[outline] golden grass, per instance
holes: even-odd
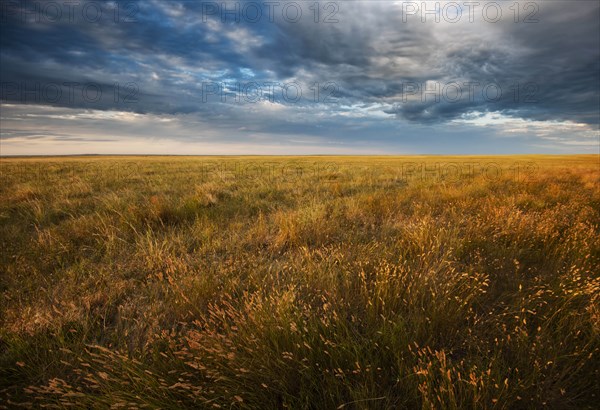
[[[594,408],[600,398],[600,178],[598,156],[584,156],[422,157],[112,157],[2,158],[0,194],[0,407],[113,408],[347,408],[355,409]]]

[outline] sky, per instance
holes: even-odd
[[[113,154],[273,155],[316,154],[449,154],[600,153],[600,3],[596,1],[320,1],[98,1],[70,0],[50,1],[0,0],[0,155]]]

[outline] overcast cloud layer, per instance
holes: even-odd
[[[3,0],[0,30],[1,126],[1,155],[22,154],[91,153],[295,154],[302,153],[461,153],[597,152],[600,102],[600,3],[596,1],[478,2],[427,2],[359,1],[318,2],[293,2],[91,1],[65,2]]]

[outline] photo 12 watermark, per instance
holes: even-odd
[[[471,182],[478,178],[490,182],[507,179],[517,182],[526,182],[532,180],[537,173],[539,168],[535,162],[529,161],[514,161],[507,163],[500,163],[492,161],[408,161],[395,165],[383,165],[371,167],[370,172],[373,179],[383,176],[387,178],[392,178],[397,182],[406,184],[412,182],[447,183]]]
[[[401,83],[399,96],[402,103],[415,102],[419,102],[423,103],[430,102],[441,102],[448,103],[484,101],[489,102],[499,101],[504,98],[510,98],[513,102],[530,103],[534,103],[538,102],[538,96],[540,91],[540,87],[537,83],[528,81],[521,83],[517,82],[506,84],[501,84],[493,82],[463,81],[452,81],[448,82],[432,81],[417,82],[411,81]]]
[[[539,165],[532,161],[513,161],[507,162],[485,161],[402,161],[392,164],[370,164],[366,167],[362,164],[355,164],[342,161],[322,161],[306,162],[293,160],[279,161],[239,161],[235,160],[221,161],[200,158],[198,162],[190,163],[185,172],[185,183],[192,188],[197,184],[209,183],[230,184],[296,184],[304,181],[324,185],[339,183],[346,184],[364,184],[372,187],[402,189],[421,186],[425,188],[438,184],[468,184],[480,181],[491,183],[502,181],[511,181],[517,183],[530,183],[538,177]],[[144,182],[151,185],[156,177],[148,163],[127,160],[110,162],[93,161],[50,161],[32,162],[8,161],[0,162],[0,182],[5,183],[31,183],[45,186],[56,183],[89,183],[91,187],[104,189],[121,187],[125,184]],[[178,173],[175,167],[171,172]]]
[[[201,1],[201,20],[205,23],[215,19],[225,23],[294,23],[307,22],[329,24],[339,23],[339,13],[340,7],[339,2],[295,1],[268,1],[264,2],[244,1],[229,1],[223,2]]]
[[[416,22],[425,23],[475,23],[479,22],[492,23],[510,22],[530,24],[539,22],[539,12],[540,8],[538,2],[528,1],[465,1],[461,2],[449,1],[402,1],[401,6],[402,23],[412,23]]]
[[[201,83],[201,95],[203,103],[214,102],[229,103],[257,103],[263,101],[267,101],[273,103],[297,103],[301,101],[311,101],[317,103],[331,103],[335,101],[340,92],[340,88],[335,81],[315,82],[308,84],[301,84],[297,82],[271,82],[267,81],[261,82],[257,81],[243,82],[221,82],[207,81]]]
[[[7,0],[1,0],[0,5],[0,22],[15,21],[26,24],[67,24],[82,23],[104,24],[137,23],[140,13],[140,1],[76,1],[72,0],[58,1]]]
[[[123,161],[111,163],[106,163],[99,161],[54,161],[32,162],[5,162],[0,163],[0,176],[2,180],[15,180],[22,183],[33,183],[46,184],[61,181],[67,181],[74,182],[80,180],[85,180],[94,181],[94,183],[106,183],[130,181],[136,178],[143,177],[143,168],[138,162],[132,161]]]
[[[133,104],[139,102],[140,96],[140,88],[137,83],[131,82],[104,84],[92,82],[65,81],[61,82],[1,81],[0,86],[0,101],[9,102],[17,102],[23,104],[57,104],[65,106],[75,106],[79,104],[100,104],[104,103],[117,104]]]

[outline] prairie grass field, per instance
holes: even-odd
[[[397,409],[559,409],[596,408],[600,400],[600,177],[598,155],[534,156],[442,156],[188,157],[118,156],[1,158],[0,163],[0,407],[98,408]]]

